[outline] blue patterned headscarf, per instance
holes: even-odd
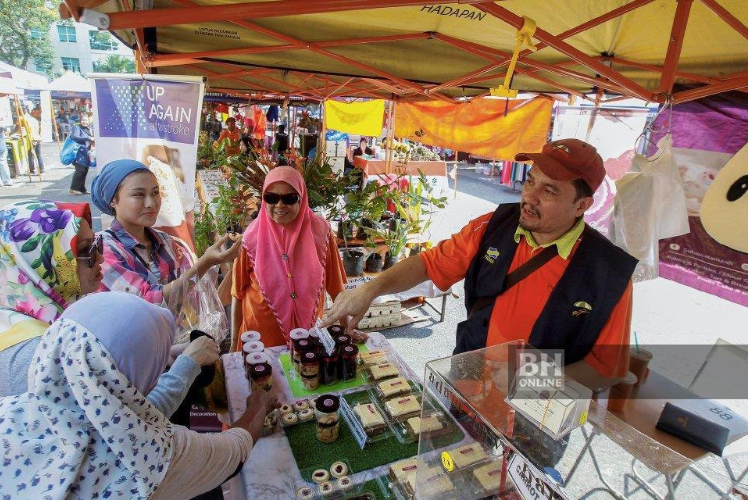
[[[104,213],[110,215],[114,215],[114,211],[110,204],[114,197],[120,184],[127,176],[133,172],[141,170],[149,171],[148,167],[142,163],[138,161],[130,159],[122,159],[113,161],[104,166],[100,174],[94,180],[92,186],[92,202]]]

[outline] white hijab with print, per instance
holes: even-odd
[[[172,427],[166,418],[147,401],[145,396],[155,385],[166,364],[175,332],[174,320],[168,311],[127,293],[103,292],[85,297],[71,306],[42,336],[29,371],[29,393],[0,399],[0,498],[58,499],[127,498],[150,498],[166,474],[172,457]]]

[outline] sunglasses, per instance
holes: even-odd
[[[300,201],[300,195],[295,193],[284,194],[270,193],[264,193],[263,198],[264,202],[270,205],[276,205],[279,201],[283,201],[284,205],[294,205]]]
[[[103,240],[100,235],[96,235],[90,247],[85,251],[81,253],[81,255],[77,256],[77,260],[87,260],[88,268],[92,268],[96,265],[97,256],[103,254]]]

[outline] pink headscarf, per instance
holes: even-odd
[[[289,332],[295,328],[310,328],[316,320],[320,297],[325,284],[325,270],[327,247],[329,241],[330,225],[325,219],[313,213],[309,206],[307,191],[302,174],[290,167],[276,167],[266,177],[263,187],[263,194],[272,183],[281,182],[289,184],[300,196],[300,211],[295,220],[286,226],[281,226],[272,220],[263,201],[257,219],[248,227],[243,236],[243,247],[252,262],[263,296],[275,315],[284,336],[288,340]]]

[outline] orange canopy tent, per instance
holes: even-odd
[[[531,92],[584,96],[596,93],[598,101],[628,96],[655,102],[666,102],[675,82],[694,85],[671,96],[675,103],[748,86],[748,2],[741,0],[604,0],[571,3],[565,0],[446,1],[392,0],[294,0],[225,2],[218,0],[154,0],[149,10],[133,10],[133,0],[67,0],[59,7],[63,17],[71,16],[111,31],[139,52],[140,69],[175,74],[204,75],[213,90],[256,96],[267,94],[297,95],[320,101],[337,95],[418,100],[429,98],[452,102],[466,96],[483,96],[503,82],[519,30],[528,16],[538,25],[531,38],[538,51],[521,50],[510,87]]]

